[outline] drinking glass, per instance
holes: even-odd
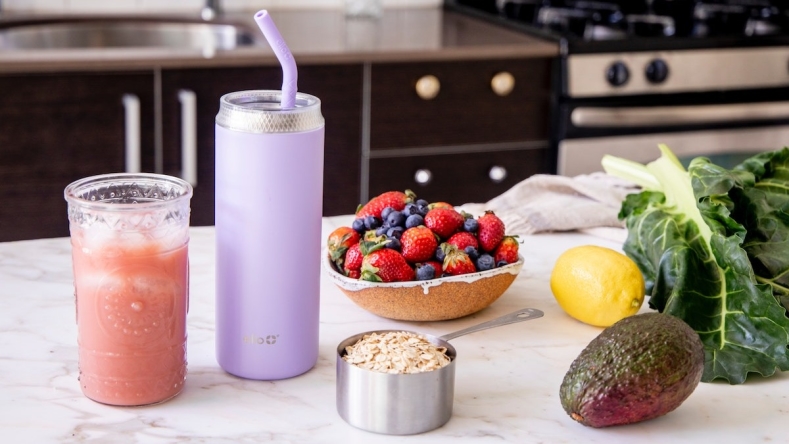
[[[172,398],[182,391],[186,375],[186,317],[188,309],[189,279],[188,254],[191,186],[183,180],[163,175],[119,173],[84,178],[68,185],[64,192],[68,206],[77,315],[80,383],[83,393],[92,400],[110,405],[129,406],[153,404]]]

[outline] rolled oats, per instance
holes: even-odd
[[[406,373],[417,373],[439,369],[449,364],[450,360],[446,353],[446,348],[437,346],[428,341],[425,336],[403,331],[395,331],[381,334],[376,333],[368,334],[351,346],[346,347],[343,359],[348,362],[359,367],[378,372],[395,374]]]

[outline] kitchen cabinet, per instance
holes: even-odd
[[[163,173],[180,177],[188,175],[194,186],[191,225],[212,225],[214,220],[214,121],[222,94],[246,89],[277,88],[281,85],[281,69],[276,67],[155,70],[135,73],[67,73],[0,76],[0,203],[1,241],[69,235],[63,189],[71,181],[91,175],[131,170]],[[326,123],[324,190],[324,215],[336,215],[352,211],[358,203],[360,184],[360,148],[362,65],[333,65],[300,67],[299,90],[320,97]],[[128,165],[127,152],[130,134],[136,141],[134,165]],[[184,160],[196,169],[185,168]]]
[[[445,201],[456,205],[473,202],[485,202],[509,189],[520,181],[532,175],[544,173],[553,160],[548,150],[524,148],[510,151],[497,151],[454,154],[422,155],[393,158],[377,158],[370,161],[370,169],[373,176],[370,183],[370,192],[372,196],[391,190],[401,190],[410,189],[416,193],[418,197],[433,201]],[[428,183],[419,183],[418,180],[426,180]]]
[[[229,92],[253,89],[278,89],[283,80],[280,67],[261,67],[257,68],[222,68],[167,70],[162,71],[163,161],[164,173],[182,177],[184,170],[184,150],[196,151],[196,172],[191,221],[193,225],[214,225],[214,123],[221,96]],[[358,203],[360,183],[360,151],[362,66],[358,64],[340,65],[304,66],[299,68],[299,91],[319,97],[326,124],[324,154],[324,188],[323,215],[344,214],[353,211]],[[194,146],[189,146],[189,136],[184,134],[184,128],[194,127],[196,134]]]
[[[419,197],[432,201],[440,200],[456,204],[471,202],[484,202],[502,193],[518,182],[534,174],[555,172],[555,156],[551,151],[549,142],[550,76],[551,59],[546,58],[373,64],[368,71],[370,87],[369,114],[369,144],[364,151],[368,161],[369,197],[394,189],[412,189]]]
[[[299,90],[320,97],[326,124],[323,215],[348,214],[371,196],[393,189],[411,189],[423,198],[454,203],[485,202],[533,174],[554,172],[556,160],[547,143],[550,94],[550,58],[529,58],[473,61],[307,64],[299,67]],[[0,76],[0,189],[1,241],[69,235],[62,189],[73,180],[91,175],[130,170],[158,172],[189,179],[193,183],[192,226],[214,224],[214,121],[222,94],[248,89],[279,89],[282,73],[278,66],[172,68],[118,73],[86,72]],[[128,154],[130,142],[134,147],[131,166]]]
[[[125,170],[127,166],[126,149],[128,124],[135,126],[137,156],[135,160],[143,170],[153,170],[154,135],[153,126],[154,75],[149,72],[124,72],[120,73],[105,73],[0,75],[0,228],[0,241],[61,236],[68,236],[67,206],[63,196],[64,186],[81,177]]]

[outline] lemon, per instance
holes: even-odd
[[[638,312],[643,303],[645,291],[643,276],[635,263],[627,256],[617,251],[603,247],[591,245],[585,245],[568,249],[560,255],[555,264],[550,279],[550,285],[554,296],[563,310],[572,317],[582,322],[599,327],[607,327],[622,319]]]

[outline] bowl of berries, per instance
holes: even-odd
[[[502,220],[490,210],[476,217],[444,202],[428,202],[407,191],[390,191],[375,197],[357,210],[352,225],[337,228],[328,236],[323,263],[329,277],[340,290],[358,306],[381,317],[407,321],[442,321],[467,316],[487,307],[498,299],[510,286],[522,268],[523,259],[519,254],[519,242],[516,236],[507,235]]]

